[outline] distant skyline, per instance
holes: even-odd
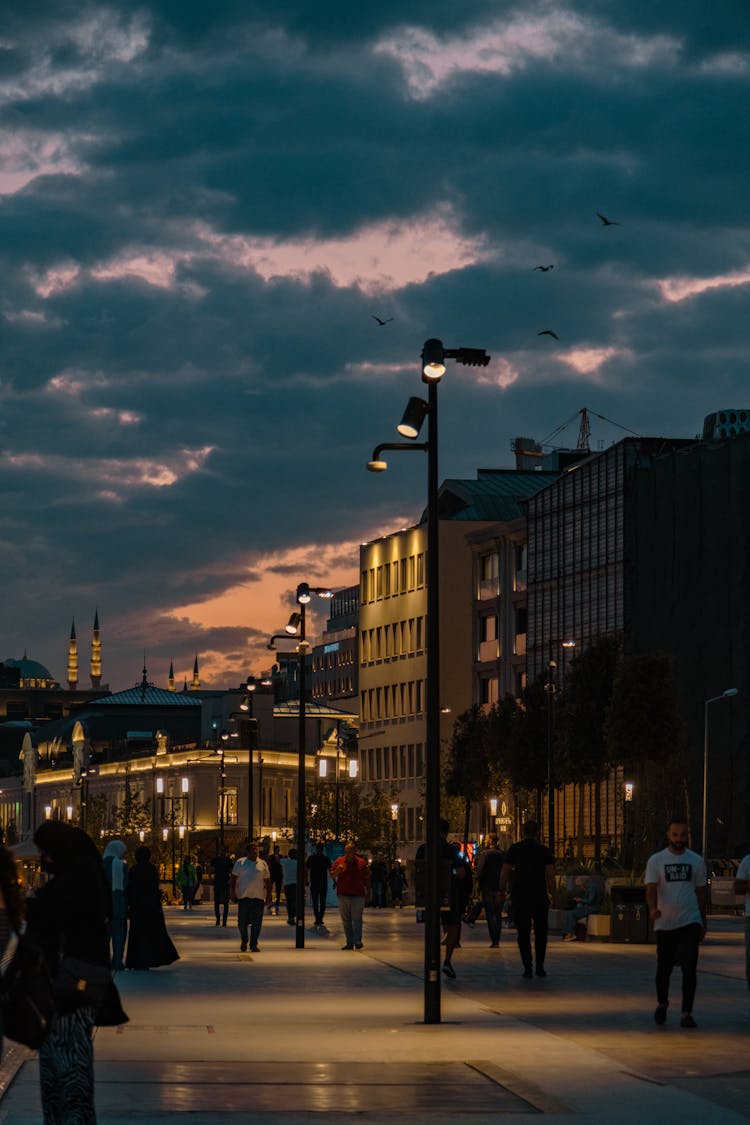
[[[408,396],[421,393],[417,360],[425,338],[488,349],[493,359],[487,369],[449,366],[441,388],[441,477],[474,477],[479,467],[512,467],[511,440],[519,434],[541,440],[572,420],[553,443],[574,446],[580,407],[592,409],[592,449],[632,433],[693,437],[713,409],[749,406],[747,322],[750,264],[748,207],[750,24],[734,2],[581,0],[525,2],[416,0],[357,9],[348,4],[219,0],[214,5],[41,0],[4,6],[0,47],[0,250],[4,281],[0,305],[0,544],[4,595],[0,659],[29,653],[64,683],[70,620],[76,618],[81,684],[87,684],[91,623],[100,610],[104,680],[117,690],[139,679],[145,650],[149,678],[165,686],[171,659],[179,687],[198,654],[204,686],[228,685],[271,664],[265,641],[287,621],[298,581],[344,586],[357,582],[359,542],[417,521],[426,501],[423,458],[394,458],[386,475],[364,471],[374,445],[392,439]],[[311,619],[311,632],[326,619],[323,605]]]

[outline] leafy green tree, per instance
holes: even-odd
[[[449,748],[446,781],[446,791],[449,796],[459,797],[463,804],[463,839],[465,845],[468,839],[471,802],[483,800],[487,796],[490,777],[490,770],[488,750],[489,723],[480,705],[474,704],[455,719],[452,738]]]
[[[129,776],[126,772],[125,779],[123,801],[116,813],[116,818],[119,832],[127,843],[131,843],[138,835],[141,830],[148,830],[151,826],[151,811],[149,805],[138,798],[133,792]]]
[[[683,810],[687,789],[685,770],[685,729],[679,709],[674,659],[665,653],[648,653],[621,657],[617,667],[605,723],[605,731],[611,760],[624,768],[635,785],[635,798],[628,810],[625,837],[626,862],[640,865],[654,846],[653,823],[662,825],[675,810]]]
[[[557,718],[556,759],[559,765],[558,777],[563,769],[570,779],[591,782],[594,788],[594,862],[598,870],[601,862],[601,785],[613,763],[611,747],[607,737],[607,716],[620,654],[620,640],[615,636],[601,636],[572,661],[558,708]]]

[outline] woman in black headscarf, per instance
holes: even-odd
[[[0,844],[0,965],[7,956],[9,960],[12,952],[8,954],[8,948],[12,934],[20,933],[22,918],[22,902],[19,889],[17,872],[15,862],[12,855],[5,847]],[[0,1027],[0,1055],[2,1051],[2,1027]]]
[[[58,821],[46,821],[37,830],[34,840],[41,853],[41,864],[50,877],[27,905],[27,932],[42,951],[55,979],[63,954],[98,966],[109,967],[108,921],[110,910],[110,898],[99,853],[91,839],[82,830]],[[92,1034],[94,1025],[125,1022],[127,1018],[122,1011],[113,983],[101,1008],[86,1006],[67,1008],[62,1005],[53,1031],[39,1052],[42,1105],[45,1123],[74,1122],[83,1125],[95,1125],[93,1051]]]
[[[142,845],[135,852],[136,865],[128,871],[127,890],[130,924],[127,953],[125,964],[127,969],[144,970],[173,963],[179,956],[167,932],[161,900],[157,868],[150,862],[150,849]]]

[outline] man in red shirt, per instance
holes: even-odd
[[[345,950],[362,949],[362,923],[364,907],[370,893],[370,876],[369,867],[365,860],[357,855],[354,843],[347,843],[344,855],[335,860],[329,871],[336,887],[339,908],[347,943],[341,948]]]

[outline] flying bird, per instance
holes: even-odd
[[[541,331],[536,334],[539,336],[544,335],[548,335],[552,337],[557,340],[559,340],[557,333],[550,329],[546,329]]]
[[[533,270],[539,270],[543,272],[547,272],[555,268],[553,263],[548,265],[538,265],[535,267],[533,267]]]
[[[608,217],[601,213],[597,212],[596,215],[601,221],[604,226],[615,225],[622,225],[620,222],[609,219]]]
[[[376,320],[379,326],[384,326],[393,320],[393,316],[386,319],[382,319],[374,314],[370,314],[374,320]]]

